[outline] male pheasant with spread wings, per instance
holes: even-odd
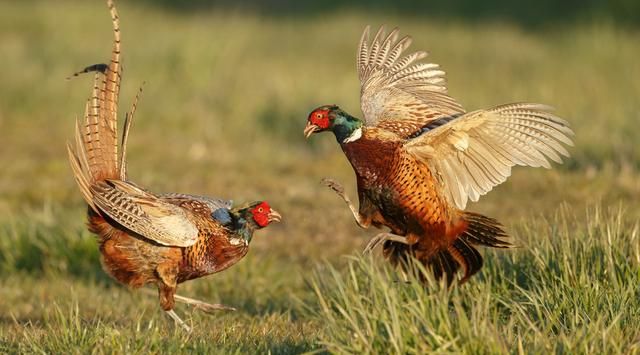
[[[359,226],[389,227],[390,233],[380,233],[370,241],[365,250],[369,251],[383,242],[383,255],[395,264],[412,256],[432,269],[437,278],[445,277],[450,284],[460,266],[464,272],[461,283],[480,270],[483,260],[475,246],[480,245],[499,248],[509,247],[506,234],[497,220],[464,210],[468,200],[476,201],[510,176],[513,165],[551,168],[548,159],[561,163],[561,156],[570,156],[562,144],[573,145],[570,137],[573,133],[567,122],[552,114],[549,106],[530,103],[517,103],[502,105],[486,110],[467,112],[447,92],[444,73],[437,64],[419,62],[428,53],[420,51],[409,54],[404,53],[411,43],[411,36],[400,37],[397,28],[387,35],[382,26],[370,43],[368,26],[362,36],[357,57],[357,66],[361,87],[361,108],[365,118],[356,118],[334,105],[321,106],[310,113],[304,133],[307,138],[317,132],[332,131],[355,171],[360,205],[357,210],[336,181],[325,179],[325,184],[334,189],[348,204]]]
[[[233,265],[245,256],[254,231],[280,220],[281,216],[264,200],[233,207],[231,201],[184,194],[153,194],[128,180],[126,170],[126,145],[139,94],[134,101],[131,111],[126,114],[119,156],[117,112],[121,77],[119,20],[113,1],[109,0],[115,38],[110,64],[95,64],[74,75],[96,71],[92,93],[86,104],[83,122],[77,121],[74,146],[68,145],[69,158],[75,179],[88,206],[88,228],[98,236],[103,267],[107,273],[121,283],[135,289],[152,283],[158,287],[160,305],[175,321],[186,329],[190,329],[173,310],[175,301],[185,302],[207,312],[219,309],[233,309],[222,305],[210,304],[174,294],[179,283],[219,272]]]

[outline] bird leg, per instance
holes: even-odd
[[[345,202],[348,206],[352,213],[355,219],[357,224],[362,228],[367,229],[371,224],[371,220],[360,214],[358,210],[345,193],[344,188],[341,184],[330,178],[322,178],[321,183],[328,187],[338,194]]]
[[[174,297],[175,295],[176,287],[168,285],[161,281],[158,284],[158,292],[160,301],[160,305],[163,310],[174,320],[176,324],[182,327],[185,331],[190,332],[192,331],[192,328],[187,325],[174,311],[175,301]]]
[[[410,244],[406,237],[387,232],[383,233],[380,233],[371,239],[365,248],[363,252],[365,254],[371,253],[377,246],[386,241],[392,241],[401,243],[409,245]]]

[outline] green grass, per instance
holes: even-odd
[[[67,75],[89,64],[107,61],[111,45],[110,21],[102,2],[0,1],[0,143],[0,353],[148,353],[189,352],[212,353],[300,353],[305,351],[439,353],[640,353],[639,257],[640,177],[639,121],[640,73],[638,31],[590,22],[529,31],[505,22],[473,22],[340,10],[330,16],[277,17],[208,7],[196,12],[172,12],[143,3],[120,3],[125,72],[121,101],[127,109],[140,83],[147,81],[129,142],[129,172],[134,181],[156,192],[188,192],[242,200],[266,199],[285,216],[284,222],[257,233],[248,256],[226,272],[180,285],[179,294],[235,306],[239,311],[210,316],[179,305],[177,311],[196,327],[192,335],[185,335],[160,311],[156,298],[118,286],[101,271],[96,243],[84,226],[85,208],[66,161],[65,142],[72,137],[74,116],[80,114],[91,85],[89,75],[65,82]],[[551,170],[516,168],[511,179],[468,208],[502,220],[520,248],[506,251],[483,251],[486,263],[481,273],[460,288],[422,287],[397,281],[401,276],[386,266],[379,255],[363,259],[358,252],[376,232],[357,229],[345,205],[318,182],[329,175],[344,183],[355,199],[354,174],[331,136],[318,136],[306,143],[301,133],[308,112],[319,104],[336,103],[358,115],[358,84],[354,65],[355,47],[364,25],[394,24],[415,37],[414,49],[428,49],[448,73],[450,92],[470,110],[518,100],[552,104],[577,132],[571,160]]]
[[[325,320],[326,330],[320,341],[331,351],[342,353],[384,353],[386,348],[395,353],[427,353],[432,351],[454,353],[563,353],[631,353],[640,351],[640,331],[636,326],[640,317],[640,232],[638,224],[631,224],[620,211],[604,214],[597,210],[588,213],[589,223],[585,224],[563,214],[543,223],[523,226],[519,231],[521,249],[507,254],[491,252],[481,276],[460,288],[449,289],[442,285],[426,289],[415,282],[389,281],[398,278],[394,273],[360,257],[351,258],[346,271],[339,271],[332,267],[317,272],[314,287],[321,308],[310,312]]]

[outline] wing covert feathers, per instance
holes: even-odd
[[[92,185],[90,188],[95,205],[105,214],[118,224],[146,238],[163,245],[185,247],[192,246],[198,239],[198,228],[183,208],[164,202],[152,194],[145,191],[130,183],[117,180],[105,180]]]
[[[573,133],[567,122],[551,113],[552,109],[544,105],[528,103],[514,103],[495,107],[491,109],[471,112],[423,134],[405,143],[404,147],[407,152],[415,156],[421,163],[428,164],[437,177],[449,201],[461,210],[465,208],[468,199],[476,201],[495,186],[505,181],[511,175],[511,168],[516,165],[551,168],[548,159],[562,163],[562,156],[568,157],[569,153],[563,145],[572,145],[571,137]]]

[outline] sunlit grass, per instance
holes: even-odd
[[[236,306],[238,312],[209,316],[178,306],[196,330],[190,337],[178,332],[160,311],[156,297],[129,291],[109,279],[101,269],[95,238],[84,227],[85,209],[66,160],[65,142],[72,138],[74,116],[81,114],[91,85],[89,75],[66,82],[65,77],[86,65],[107,61],[112,42],[108,12],[102,2],[64,1],[0,1],[0,143],[0,352],[88,352],[143,353],[152,352],[291,353],[327,349],[338,352],[426,352],[530,352],[637,353],[640,337],[634,324],[640,323],[637,287],[639,274],[637,222],[640,217],[640,155],[637,123],[640,118],[640,72],[638,30],[621,30],[610,23],[552,27],[530,31],[507,23],[450,21],[442,19],[340,10],[331,16],[275,17],[211,8],[196,12],[169,12],[157,7],[120,1],[125,72],[121,95],[122,109],[128,108],[141,82],[146,83],[129,141],[130,179],[154,191],[196,193],[244,201],[264,198],[284,215],[284,222],[257,233],[248,256],[226,272],[180,285],[181,294]],[[450,93],[470,110],[513,101],[532,101],[553,105],[577,132],[571,159],[552,170],[515,168],[511,179],[468,208],[500,219],[522,247],[509,251],[484,251],[486,267],[464,287],[451,290],[394,282],[400,277],[379,259],[344,259],[341,255],[355,255],[375,231],[360,231],[342,202],[317,182],[328,175],[344,183],[350,196],[355,199],[354,173],[329,135],[305,141],[301,134],[308,111],[321,104],[334,103],[359,116],[355,47],[364,25],[399,25],[403,33],[414,35],[413,48],[430,50],[430,58],[447,70]]]
[[[321,341],[330,351],[340,353],[409,353],[422,354],[430,352],[469,353],[634,353],[640,351],[640,331],[635,326],[640,318],[640,232],[637,220],[631,220],[620,211],[603,212],[596,209],[587,214],[588,223],[578,222],[573,214],[567,211],[549,220],[519,228],[518,235],[522,248],[505,252],[487,253],[487,262],[481,276],[461,287],[448,288],[438,284],[426,289],[413,279],[406,283],[396,273],[372,260],[360,257],[351,258],[345,271],[340,271],[329,265],[317,271],[313,284],[318,300],[317,308],[312,308],[312,314],[324,320],[326,330]]]

